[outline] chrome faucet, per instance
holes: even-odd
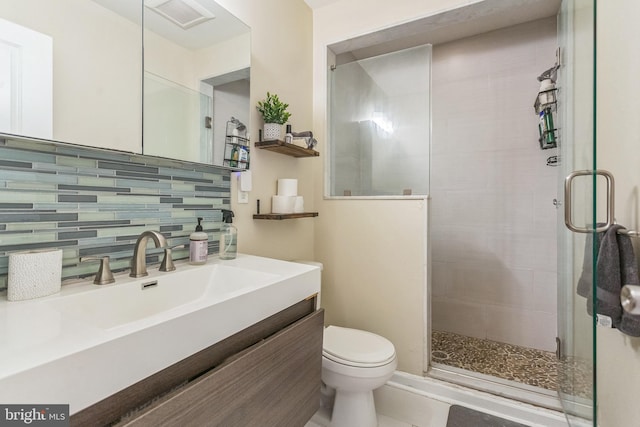
[[[130,277],[140,277],[147,276],[148,274],[146,266],[146,247],[148,238],[150,238],[154,241],[156,248],[162,248],[168,246],[164,236],[158,232],[150,230],[151,231],[145,231],[140,234],[135,244],[133,256],[131,260],[131,270]]]

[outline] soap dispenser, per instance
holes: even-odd
[[[189,259],[190,264],[198,265],[206,263],[208,254],[208,236],[206,232],[204,232],[201,223],[203,219],[202,217],[198,217],[198,224],[195,229],[195,232],[190,234]]]
[[[237,229],[232,225],[233,211],[224,209],[222,210],[223,218],[223,224],[221,228],[220,239],[220,251],[219,258],[223,260],[228,260],[235,259],[237,254]]]

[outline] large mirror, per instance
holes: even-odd
[[[121,17],[90,0],[21,0],[0,2],[0,132],[136,152],[141,152],[142,93],[141,88],[142,60],[141,29],[142,7],[138,8],[135,21]]]
[[[229,152],[225,153],[226,141],[238,141],[238,130],[246,132],[244,124],[249,122],[250,28],[212,0],[143,0],[103,0],[22,0],[0,2],[0,132],[198,162],[242,168],[240,162],[228,162]],[[235,139],[226,138],[232,130]]]

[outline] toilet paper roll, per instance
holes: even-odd
[[[277,214],[284,214],[293,213],[295,205],[296,197],[290,196],[282,196],[278,195],[276,196],[272,196],[272,213]]]
[[[61,287],[62,250],[57,249],[55,250],[38,250],[13,253],[9,254],[7,293],[7,297],[9,301],[17,301],[41,297],[53,294],[59,292]]]
[[[300,213],[304,212],[304,203],[303,196],[298,196],[295,198],[294,209],[293,213]]]
[[[277,196],[297,196],[297,191],[298,183],[297,179],[278,179],[277,184]]]

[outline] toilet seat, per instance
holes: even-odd
[[[354,329],[346,328],[335,326],[328,326],[324,331],[323,356],[337,363],[349,366],[367,368],[372,368],[386,365],[394,361],[396,356],[393,344],[385,338],[370,332]]]

